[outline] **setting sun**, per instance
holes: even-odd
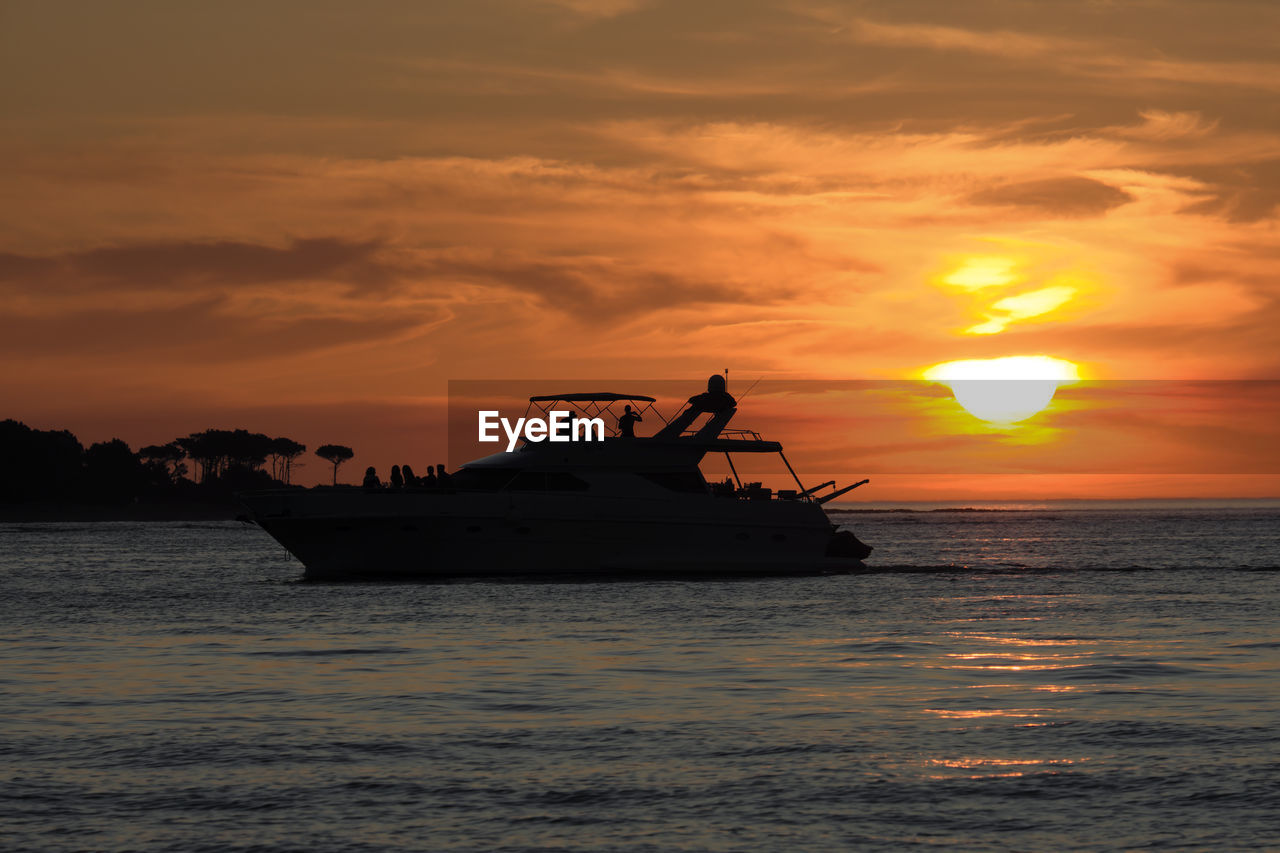
[[[1007,425],[1022,421],[1044,410],[1051,402],[1058,386],[1080,380],[1079,367],[1072,362],[1047,356],[1038,355],[955,361],[938,364],[923,371],[924,378],[949,386],[960,406],[976,418],[997,425]]]

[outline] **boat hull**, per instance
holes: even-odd
[[[821,508],[811,503],[752,502],[697,496],[664,500],[555,494],[465,494],[383,490],[367,492],[336,491],[243,495],[257,522],[304,564],[307,579],[440,579],[535,576],[583,579],[662,575],[715,576],[809,573],[862,568],[860,561],[826,559],[832,528]]]

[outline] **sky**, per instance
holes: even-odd
[[[86,443],[119,436],[137,447],[209,427],[242,428],[356,448],[350,470],[443,460],[448,381],[505,379],[606,381],[686,380],[695,394],[708,374],[730,368],[732,391],[758,378],[828,382],[916,380],[940,362],[1040,355],[1069,362],[1095,383],[1161,382],[1175,400],[1224,380],[1279,380],[1280,6],[1267,2],[1140,0],[1133,2],[818,2],[567,0],[432,2],[2,2],[0,6],[0,351],[0,416],[73,431]],[[1031,426],[992,429],[964,416],[910,422],[932,455],[922,474],[907,438],[885,449],[857,408],[761,393],[738,420],[793,419],[804,435],[768,435],[818,448],[806,461],[816,473],[909,468],[917,480],[890,481],[877,498],[934,497],[945,473],[948,494],[1020,497],[1280,495],[1273,412],[1229,383],[1159,421],[1201,427],[1157,440],[1115,439],[1123,408],[1097,415],[1057,402]],[[980,481],[956,435],[980,432],[991,455],[1026,443],[1033,427],[1041,440],[1131,448],[1114,467],[1059,465],[1046,480]],[[1240,432],[1259,455],[1253,469],[1213,455]],[[303,479],[327,476],[327,465],[313,458]]]

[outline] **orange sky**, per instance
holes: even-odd
[[[136,446],[207,427],[240,427],[356,447],[356,467],[444,458],[443,403],[448,379],[688,378],[693,394],[708,373],[823,380],[906,379],[943,360],[1042,354],[1075,362],[1090,380],[1280,379],[1276,262],[1280,261],[1280,7],[1262,2],[646,2],[639,0],[481,2],[41,3],[0,4],[0,183],[1,416],[75,431],[85,443],[118,435]],[[1185,448],[1218,443],[1217,425],[1233,421],[1266,439],[1269,414],[1218,400],[1218,416],[1196,437],[1133,444],[1131,472],[1163,472],[1153,480],[1043,481],[1013,496],[1201,494],[1204,479],[1171,477]],[[832,448],[810,466],[859,473],[867,444],[856,412],[781,440]],[[1077,440],[1115,441],[1117,418],[1061,409]],[[1214,479],[1215,494],[1280,494],[1276,480]],[[959,480],[949,494],[991,495],[990,481]],[[893,485],[863,499],[909,497],[917,487]],[[1190,474],[1233,473],[1206,460]]]

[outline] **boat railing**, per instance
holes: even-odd
[[[759,442],[763,440],[758,432],[748,429],[731,429],[725,428],[719,433],[718,438],[730,440]],[[695,437],[699,434],[697,429],[689,429],[681,433],[681,438],[690,438]]]

